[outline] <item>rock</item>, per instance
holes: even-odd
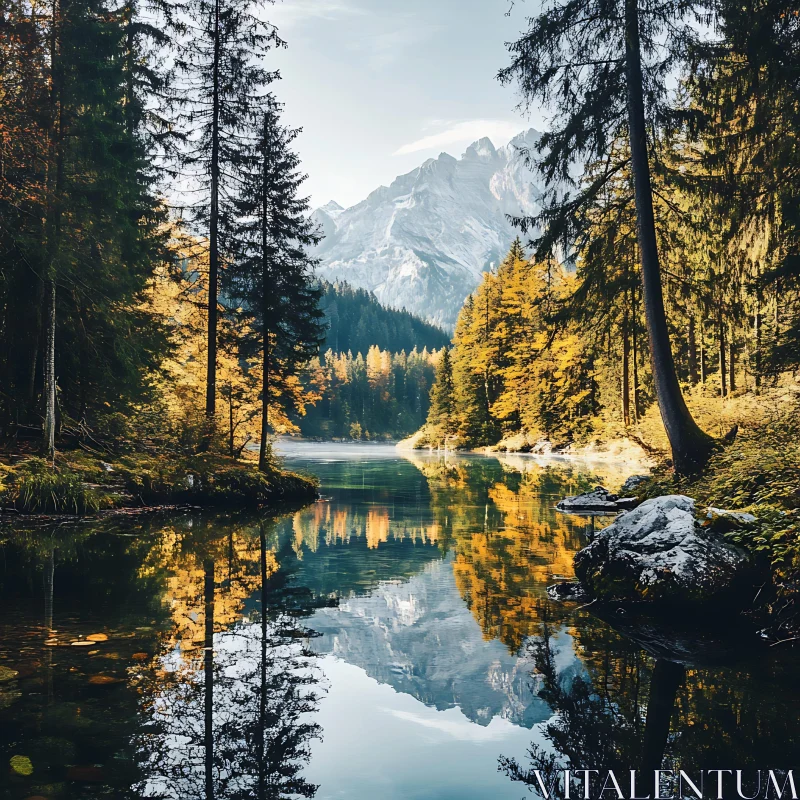
[[[620,495],[625,496],[635,494],[636,490],[645,482],[648,480],[648,476],[642,475],[632,475],[625,481],[620,489]]]
[[[639,505],[641,501],[637,497],[621,497],[615,501],[618,509],[621,510],[631,510]]]
[[[707,603],[726,604],[732,610],[741,609],[752,600],[754,586],[766,579],[749,552],[726,541],[721,534],[700,524],[694,517],[695,505],[691,498],[681,495],[669,495],[645,501],[637,508],[620,516],[613,524],[599,532],[591,544],[577,553],[574,560],[576,574],[590,595],[605,602],[637,602],[674,608]]]
[[[547,587],[547,593],[550,599],[559,602],[585,602],[589,599],[584,587],[578,582],[573,581],[558,583]]]
[[[111,464],[104,462],[101,461],[101,466],[103,470],[107,473],[111,473],[115,471]]]
[[[731,530],[752,528],[757,522],[757,518],[752,514],[744,512],[721,509],[713,507],[707,507],[705,518],[708,524],[713,530],[724,533]]]
[[[619,510],[616,501],[618,496],[608,492],[605,488],[598,486],[592,491],[576,496],[569,496],[558,502],[556,507],[559,511],[571,513],[615,513]]]

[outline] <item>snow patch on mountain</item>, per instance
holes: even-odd
[[[532,128],[499,149],[486,137],[470,145],[459,160],[445,153],[372,192],[364,201],[344,210],[334,201],[313,211],[312,218],[326,235],[315,254],[320,260],[318,275],[330,281],[342,280],[373,292],[384,305],[408,310],[446,328],[452,328],[465,298],[479,283],[483,273],[500,263],[517,233],[507,216],[530,216],[539,212],[541,193],[520,151],[534,146],[540,134]]]

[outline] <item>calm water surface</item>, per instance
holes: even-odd
[[[528,794],[524,771],[553,764],[626,770],[644,764],[687,769],[798,767],[800,668],[790,652],[758,652],[748,633],[708,655],[687,646],[686,666],[669,661],[622,618],[606,623],[585,609],[549,603],[544,588],[556,578],[572,576],[572,555],[587,541],[593,522],[555,513],[554,502],[598,479],[589,470],[524,458],[402,456],[386,446],[304,445],[285,449],[289,465],[321,476],[323,500],[273,518],[191,513],[33,528],[0,526],[0,798],[291,798],[515,800]]]

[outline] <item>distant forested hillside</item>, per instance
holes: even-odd
[[[406,311],[400,311],[383,306],[372,293],[362,289],[356,289],[344,282],[332,284],[321,280],[320,287],[323,293],[320,302],[328,329],[327,336],[320,352],[325,352],[330,349],[338,353],[366,353],[375,345],[381,350],[397,353],[404,351],[408,353],[415,349],[439,350],[449,344],[449,336],[443,330],[420,319]]]

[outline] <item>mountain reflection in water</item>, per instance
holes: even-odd
[[[37,527],[0,526],[0,798],[293,798],[519,798],[532,768],[628,768],[657,763],[694,768],[792,766],[798,753],[799,669],[780,651],[756,664],[686,668],[654,659],[637,644],[585,609],[549,604],[544,588],[557,577],[568,577],[589,522],[555,513],[555,501],[600,479],[611,482],[625,478],[528,458],[399,456],[387,447],[295,447],[290,463],[321,475],[323,501],[267,519],[190,513]]]

